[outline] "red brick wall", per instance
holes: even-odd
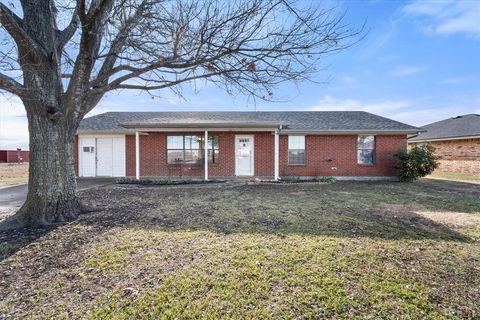
[[[288,165],[288,151],[287,136],[283,134],[280,138],[280,176],[321,176],[326,175],[349,176],[395,176],[393,154],[406,145],[406,136],[379,135],[376,139],[376,161],[374,165],[357,165],[357,135],[340,135],[332,136],[312,135],[306,136],[306,165],[298,166]],[[203,135],[199,132],[193,133],[152,133],[140,136],[141,161],[140,172],[141,176],[189,176],[198,177],[203,176],[203,165],[170,165],[166,163],[166,136],[174,134],[192,134]],[[235,176],[235,133],[228,132],[214,133],[209,134],[219,136],[219,162],[215,164],[209,163],[209,177]],[[269,132],[248,133],[254,135],[255,176],[273,176],[274,166],[274,136]],[[126,176],[135,176],[135,136],[129,134],[126,138]]]
[[[263,132],[261,133],[256,133],[254,137],[254,174],[257,176],[274,176],[274,135],[270,132]]]
[[[395,176],[394,161],[393,154],[406,146],[406,136],[402,136],[380,135],[376,136],[376,162],[372,165],[365,165],[357,164],[357,135],[307,135],[305,141],[305,165],[288,165],[288,136],[281,135],[280,138],[280,176]]]
[[[474,139],[467,139],[443,141],[432,141],[428,143],[435,148],[435,153],[439,158],[439,165],[438,171],[464,173],[480,174],[480,138]]]

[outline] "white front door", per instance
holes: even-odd
[[[235,143],[236,173],[237,176],[254,176],[254,139],[253,135],[235,135]]]
[[[97,138],[97,154],[96,152],[97,170],[96,175],[99,176],[109,176],[109,177],[113,176],[113,153],[112,155],[113,147],[113,143],[112,138]]]

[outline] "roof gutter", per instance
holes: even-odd
[[[387,135],[404,134],[414,134],[418,133],[418,130],[307,130],[309,131],[303,130],[290,130],[286,130],[280,131],[280,134],[305,134],[328,135],[338,135],[361,134],[383,134]],[[420,131],[420,132],[424,132],[426,130]]]
[[[409,139],[408,140],[409,143],[423,142],[436,141],[447,141],[456,140],[475,139],[480,138],[480,135],[476,135],[472,136],[466,136],[452,137],[440,138],[422,139],[414,140],[416,139],[413,139],[418,137],[413,137]]]
[[[120,130],[80,130],[80,129],[76,131],[77,136],[78,135],[80,134],[85,135],[89,135],[93,134],[98,135],[108,135],[123,134],[121,135],[130,134],[135,134],[135,131],[133,130],[128,129]]]
[[[294,130],[284,129],[282,130],[280,126],[272,127],[251,127],[238,127],[240,126],[232,127],[183,127],[185,126],[180,127],[136,127],[131,129],[107,131],[97,130],[77,130],[77,134],[101,134],[105,135],[118,134],[134,134],[135,131],[144,132],[202,132],[206,130],[214,132],[265,132],[263,131],[270,132],[279,129],[279,134],[284,135],[292,134],[293,135],[341,135],[364,134],[376,135],[377,134],[391,135],[406,134],[413,134],[418,133],[418,131],[392,130],[332,130],[327,131],[325,130],[320,131],[312,130],[307,131],[303,130]],[[413,140],[408,140],[413,142]]]

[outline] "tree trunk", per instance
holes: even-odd
[[[41,110],[28,113],[30,145],[29,177],[27,198],[24,204],[17,213],[8,219],[0,228],[5,229],[19,228],[24,226],[31,227],[45,226],[75,219],[81,211],[81,206],[76,195],[76,182],[74,168],[74,135],[77,126],[70,124],[62,117],[57,118],[45,111],[50,109],[44,106],[31,106],[26,106],[26,110]]]

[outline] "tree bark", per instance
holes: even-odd
[[[0,230],[4,230],[22,227],[31,227],[46,226],[72,220],[76,218],[81,211],[82,207],[76,195],[76,182],[74,168],[74,138],[76,126],[65,121],[63,117],[57,118],[44,112],[50,108],[44,106],[34,105],[30,102],[26,102],[26,110],[40,110],[28,113],[30,148],[29,177],[27,198],[23,206],[0,226]]]
[[[79,99],[69,99],[65,97],[63,88],[61,72],[61,54],[65,39],[64,34],[58,31],[56,23],[56,9],[53,1],[49,0],[39,6],[37,0],[21,0],[24,16],[20,25],[11,26],[13,31],[18,30],[24,38],[16,36],[19,56],[19,63],[23,72],[23,85],[29,91],[20,96],[26,109],[29,127],[30,149],[29,176],[28,191],[26,201],[16,214],[12,216],[0,225],[0,230],[24,227],[34,227],[50,225],[75,219],[80,212],[81,207],[76,194],[76,183],[74,169],[73,147],[75,132],[81,119],[79,115],[72,112]],[[77,87],[75,92],[79,97],[83,91],[83,87]],[[67,38],[71,36],[73,32],[69,32]],[[88,73],[85,78],[88,82]]]

